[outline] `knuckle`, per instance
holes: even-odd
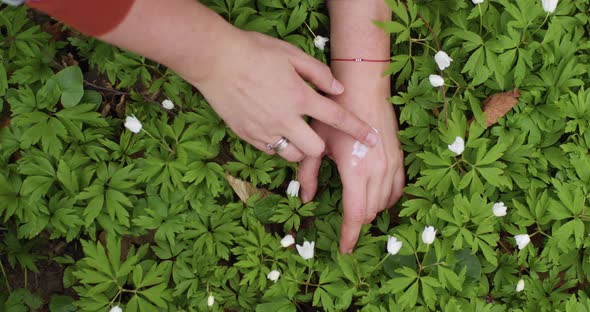
[[[349,216],[349,219],[353,224],[364,223],[364,222],[366,218],[366,214],[364,210],[355,210],[351,212]]]
[[[321,157],[323,154],[325,150],[325,144],[324,142],[320,140],[318,143],[314,144],[313,148],[310,149],[310,155],[308,156],[315,157]]]
[[[347,117],[347,112],[343,109],[339,107],[335,109],[332,121],[331,122],[331,126],[332,126],[339,129],[343,127],[345,125],[345,121]]]
[[[281,154],[280,154],[284,159],[290,162],[297,162],[299,158],[297,157],[299,156],[293,153],[283,153]]]
[[[319,64],[321,65],[318,65],[319,69],[319,72],[322,77],[327,79],[328,78],[332,78],[332,74],[331,70],[326,64],[320,63]]]

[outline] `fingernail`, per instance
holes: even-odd
[[[379,135],[374,131],[370,132],[369,132],[366,137],[365,140],[368,145],[372,147],[376,145],[379,140]]]
[[[308,196],[306,192],[302,190],[300,194],[301,199],[303,203],[307,203],[309,201]]]
[[[344,92],[344,87],[338,80],[334,79],[333,80],[332,85],[332,89],[339,94],[343,92]]]

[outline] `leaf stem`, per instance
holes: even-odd
[[[6,285],[9,296],[12,293],[10,285],[8,279],[8,277],[4,268],[2,261],[0,259],[0,268],[2,272],[3,276],[5,280]]]
[[[171,154],[174,154],[174,152],[168,145],[163,143],[162,140],[157,139],[151,134],[146,130],[142,128],[142,131],[148,135],[150,137],[155,140],[162,146],[168,150]]]
[[[428,44],[421,41],[424,41],[420,39],[411,39],[411,42],[417,43],[422,45],[427,48],[431,50],[435,53],[438,53],[438,51],[434,48]]]

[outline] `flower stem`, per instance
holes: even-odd
[[[314,32],[311,28],[307,23],[307,22],[304,21],[304,24],[311,33],[315,39],[316,36]]]
[[[382,266],[382,265],[385,261],[391,254],[387,253],[385,257],[378,263],[376,267],[378,267]]]
[[[534,36],[541,28],[547,21],[549,17],[550,13],[546,13],[548,14],[546,15],[543,21],[536,30],[532,33],[531,38],[534,37]]]
[[[311,278],[314,271],[311,267],[312,266],[308,266],[309,272],[308,278],[306,282],[305,291],[306,295],[308,292],[308,288],[310,284]]]
[[[479,12],[480,23],[479,26],[479,34],[481,37],[482,32],[483,20],[483,14],[481,8],[481,4],[479,4],[477,5]]]
[[[423,42],[421,41],[423,40],[411,39],[411,42],[414,42],[422,45],[427,48],[431,50],[435,53],[438,53],[438,51],[434,48],[428,44]]]

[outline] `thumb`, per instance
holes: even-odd
[[[315,85],[319,89],[329,94],[336,95],[342,94],[344,91],[344,86],[339,81],[335,79],[329,67],[304,52],[299,50],[297,56],[292,58],[292,63],[301,77]]]
[[[301,200],[305,203],[311,201],[315,195],[317,188],[317,178],[319,170],[321,163],[321,157],[306,157],[300,164],[298,175],[298,179],[301,185]]]

